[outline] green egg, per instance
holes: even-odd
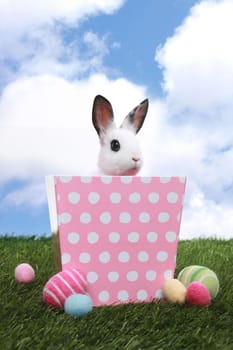
[[[197,265],[194,265],[186,267],[182,270],[181,270],[178,276],[178,280],[186,287],[188,287],[188,286],[191,282],[198,281],[204,284],[208,289],[210,293],[212,299],[216,297],[219,291],[219,281],[217,275],[210,269],[206,267]]]

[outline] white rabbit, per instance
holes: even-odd
[[[142,163],[142,157],[139,145],[135,135],[141,129],[147,113],[149,103],[148,98],[142,102],[129,113],[125,118],[121,126],[117,128],[114,122],[113,110],[110,102],[104,97],[100,95],[97,95],[94,100],[92,112],[92,121],[100,140],[101,149],[100,147],[98,164],[101,172],[106,175],[134,175],[141,169]]]

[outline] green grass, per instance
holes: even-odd
[[[51,310],[42,302],[42,289],[47,280],[55,271],[53,260],[52,240],[44,238],[38,240],[18,238],[0,238],[0,350],[45,350],[118,349],[186,349],[191,350],[210,349],[233,350],[233,240],[228,241],[208,240],[197,240],[180,242],[177,261],[177,272],[184,267],[193,264],[206,265],[216,272],[220,280],[221,288],[219,294],[209,307],[199,308],[185,305],[179,306],[163,302],[121,305],[122,306],[95,308],[92,312],[81,319],[71,317],[62,312]],[[17,284],[14,280],[13,276],[15,265],[27,261],[36,269],[36,279],[32,284],[24,285]]]

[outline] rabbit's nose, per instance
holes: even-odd
[[[132,157],[132,160],[135,162],[137,162],[141,159],[140,158]]]

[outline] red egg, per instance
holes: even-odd
[[[43,292],[43,299],[45,303],[52,307],[59,308],[63,308],[65,300],[71,295],[76,293],[82,294],[86,293],[87,286],[87,282],[85,274],[80,270],[76,268],[71,268],[62,271],[58,273],[51,277],[44,287]]]
[[[192,282],[187,288],[186,294],[186,298],[187,302],[193,305],[204,306],[206,306],[210,304],[211,300],[211,297],[208,288],[203,284],[201,282],[195,281],[196,282]]]

